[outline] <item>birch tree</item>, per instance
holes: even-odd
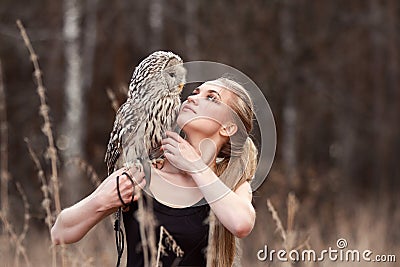
[[[372,57],[370,67],[373,95],[373,123],[372,123],[374,135],[377,137],[374,145],[375,145],[377,155],[375,163],[373,176],[376,182],[376,185],[379,189],[381,182],[379,178],[381,174],[383,162],[379,155],[385,141],[382,135],[382,120],[384,117],[385,101],[383,93],[385,91],[384,78],[383,72],[386,64],[384,61],[385,51],[384,45],[385,39],[383,28],[383,12],[382,7],[377,1],[371,0],[369,2],[369,12],[370,34],[369,34],[372,52],[371,55]]]
[[[191,59],[198,60],[199,58],[199,47],[198,42],[199,44],[198,35],[198,25],[197,12],[199,7],[199,3],[198,0],[187,0],[186,2],[185,0],[186,18],[186,25],[185,42],[187,54],[190,60]]]
[[[294,23],[293,19],[294,15],[292,11],[295,3],[291,0],[286,0],[282,2],[279,16],[280,22],[280,40],[283,56],[280,71],[280,82],[282,90],[284,90],[283,125],[282,131],[283,135],[282,140],[282,156],[286,175],[288,179],[289,185],[293,186],[295,175],[296,177],[297,165],[297,144],[296,140],[297,122],[297,112],[295,102],[295,90],[293,82],[293,78],[294,74],[293,69],[294,59],[296,51],[296,47],[294,29]]]
[[[96,21],[97,14],[98,0],[86,0],[86,22],[84,27],[83,44],[83,57],[82,55],[83,60],[82,64],[85,70],[85,75],[83,78],[83,87],[82,87],[85,92],[89,89],[92,83],[93,77],[93,68],[95,52],[96,48],[97,36],[97,19]]]
[[[163,23],[163,16],[164,10],[163,12],[164,6],[163,8],[164,2],[161,0],[150,0],[149,3],[149,15],[150,37],[150,44],[151,51],[153,51],[161,48],[162,46]]]
[[[63,136],[65,143],[64,157],[67,159],[72,156],[83,156],[83,151],[85,128],[84,103],[83,80],[81,75],[82,71],[82,62],[80,52],[80,40],[81,28],[80,24],[81,12],[80,4],[78,0],[64,0],[64,16],[63,35],[65,43],[65,49],[64,51],[66,67],[65,86],[64,84],[66,106],[65,119],[63,126]],[[79,183],[80,179],[76,167],[70,164],[64,170],[63,174],[67,182],[65,188],[67,202],[71,202],[75,201],[81,197]]]

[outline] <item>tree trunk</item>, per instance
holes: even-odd
[[[387,164],[385,167],[386,172],[383,181],[384,181],[382,194],[386,195],[389,191],[394,189],[399,184],[398,179],[393,179],[398,173],[398,160],[394,155],[399,152],[395,148],[398,143],[399,133],[398,127],[393,127],[398,124],[400,120],[399,103],[400,96],[399,83],[399,71],[398,34],[398,1],[390,0],[387,6],[387,15],[385,16],[387,20],[387,34],[388,38],[387,49],[388,55],[387,88],[387,94],[386,103],[389,108],[386,116],[385,131],[386,145],[384,151],[382,151]]]
[[[163,8],[164,10],[163,4],[164,4],[163,0],[150,0],[149,7],[149,14],[150,36],[150,44],[151,52],[161,48],[162,46],[163,21]]]
[[[186,18],[186,26],[185,42],[187,54],[188,59],[191,60],[192,59],[197,60],[199,59],[199,55],[198,42],[199,44],[198,35],[198,22],[197,15],[198,7],[199,5],[198,0],[187,0],[186,2],[185,0]]]
[[[292,13],[294,2],[291,0],[283,1],[279,16],[280,22],[280,41],[282,48],[282,61],[280,75],[280,79],[281,89],[285,91],[283,112],[282,133],[282,154],[285,171],[289,186],[291,187],[295,186],[297,173],[297,143],[296,139],[297,125],[297,112],[295,102],[295,93],[293,83],[293,78],[294,74],[293,67],[296,50],[296,46],[294,32],[293,11]]]
[[[385,38],[382,7],[377,1],[371,0],[369,2],[369,9],[370,11],[369,18],[371,25],[370,37],[372,53],[372,59],[370,65],[370,70],[372,82],[373,98],[373,134],[375,137],[375,154],[374,156],[375,160],[373,177],[377,194],[379,195],[381,191],[382,181],[381,176],[384,170],[383,150],[385,140],[384,136],[384,132],[382,128],[384,119],[385,105],[384,93],[386,89],[383,72],[384,73],[386,63],[384,62],[385,54],[385,49],[383,46],[385,42]]]
[[[64,27],[63,32],[65,44],[65,55],[66,69],[65,84],[66,114],[65,120],[63,124],[63,132],[65,143],[64,156],[67,162],[71,156],[83,156],[84,132],[85,118],[84,114],[83,87],[81,72],[82,68],[82,63],[79,48],[80,34],[81,30],[80,26],[81,8],[78,0],[64,0]],[[68,164],[63,172],[64,177],[66,182],[64,184],[65,199],[67,205],[76,201],[82,197],[79,182],[80,178],[76,165]]]
[[[8,127],[6,105],[6,98],[4,82],[3,77],[3,73],[1,61],[0,62],[0,138],[1,142],[0,157],[0,171],[1,189],[0,193],[1,199],[1,212],[5,218],[8,218],[9,203],[8,198],[9,170],[8,172]]]
[[[97,12],[98,0],[86,0],[86,20],[84,33],[83,54],[82,59],[83,57],[83,66],[85,71],[85,75],[83,78],[83,90],[85,91],[89,90],[92,84],[93,74],[94,54],[95,56],[97,37]]]

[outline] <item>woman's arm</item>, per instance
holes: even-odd
[[[250,184],[246,181],[234,191],[230,190],[217,176],[210,168],[206,167],[204,171],[192,173],[191,176],[198,186],[218,219],[231,233],[237,237],[241,238],[245,237],[250,233],[254,226],[256,214],[254,208],[251,203],[252,196]]]
[[[177,168],[186,172],[195,182],[199,188],[215,214],[221,223],[234,235],[240,238],[247,236],[254,227],[255,219],[255,210],[251,203],[252,195],[250,185],[247,181],[239,186],[235,192],[228,188],[208,166],[203,161],[194,148],[185,140],[177,134],[173,132],[167,132],[167,138],[162,141],[165,157]]]
[[[122,204],[118,196],[116,182],[116,177],[120,175],[119,182],[119,189],[123,200],[126,204],[130,202],[134,193],[134,189],[131,182],[126,175],[122,175],[122,173],[128,171],[124,168],[123,168],[116,171],[106,178],[93,193],[74,205],[63,210],[58,216],[54,225],[51,230],[51,237],[54,244],[65,244],[77,242],[95,225],[104,218],[116,211]],[[136,171],[130,176],[138,183],[141,189],[145,184],[144,173]],[[134,196],[134,202],[138,199],[137,195]]]

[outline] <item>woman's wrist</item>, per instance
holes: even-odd
[[[212,203],[218,200],[227,195],[231,191],[219,178],[213,171],[210,167],[206,165],[206,166],[203,170],[198,172],[192,173],[191,177],[196,183],[203,195],[206,199],[208,203]]]
[[[196,161],[193,161],[191,165],[188,168],[187,173],[192,176],[198,174],[200,174],[207,171],[209,168],[209,167],[206,163],[202,162],[204,161],[200,159]]]
[[[204,177],[209,177],[213,176],[214,172],[212,171],[210,167],[201,160],[194,162],[192,166],[190,171],[188,171],[188,173],[195,181],[198,180],[199,182],[203,180],[204,182]],[[198,184],[198,186],[201,186],[201,184]]]

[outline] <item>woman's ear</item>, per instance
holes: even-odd
[[[222,125],[219,132],[222,136],[229,137],[235,134],[236,133],[238,128],[236,124],[232,123],[227,124],[229,125]]]

